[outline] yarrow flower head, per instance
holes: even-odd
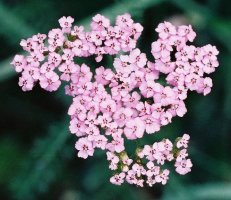
[[[133,141],[144,137],[148,134],[154,134],[162,128],[172,122],[173,117],[183,117],[187,111],[185,101],[190,90],[205,95],[209,94],[213,85],[212,80],[208,75],[214,72],[219,64],[217,60],[218,51],[215,46],[209,44],[202,47],[197,47],[189,43],[195,39],[196,35],[191,25],[175,26],[169,22],[160,23],[155,30],[158,34],[158,39],[151,44],[151,52],[154,59],[149,61],[146,54],[136,47],[137,42],[143,30],[142,25],[134,22],[130,15],[126,14],[117,16],[114,26],[106,16],[98,14],[92,20],[89,31],[85,31],[83,26],[76,26],[72,17],[63,17],[59,19],[60,28],[53,28],[47,35],[38,33],[30,38],[22,40],[20,44],[28,55],[16,55],[11,63],[14,67],[16,72],[20,74],[19,83],[23,91],[30,91],[37,83],[45,90],[50,92],[57,91],[63,81],[65,85],[65,94],[74,98],[67,112],[71,119],[69,128],[71,133],[77,136],[76,147],[78,156],[85,159],[94,155],[95,149],[101,149],[105,151],[109,162],[109,168],[116,173],[110,178],[110,182],[116,185],[120,185],[126,182],[142,187],[146,185],[150,187],[157,183],[166,184],[169,178],[170,171],[164,166],[168,162],[173,162],[177,173],[183,176],[191,171],[192,163],[188,156],[187,150],[190,136],[185,134],[173,143],[169,139],[164,139],[151,145],[147,144],[142,147],[137,147],[134,157],[128,155],[125,144],[126,139]],[[94,56],[98,66],[89,66],[85,64],[76,62],[76,58]],[[101,62],[105,54],[115,56],[110,68],[103,66]],[[161,76],[165,78],[166,83],[160,80]]]

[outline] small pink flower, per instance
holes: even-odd
[[[21,39],[20,46],[22,46],[25,51],[31,52],[31,50],[33,50],[34,41],[30,38],[26,40],[23,39],[22,41]]]
[[[108,151],[106,154],[107,156],[107,160],[114,162],[114,163],[118,163],[119,162],[119,158],[113,153]]]
[[[159,166],[155,166],[153,162],[149,161],[147,164],[147,166],[148,170],[147,170],[146,174],[148,177],[152,177],[154,174],[155,176],[159,174],[160,170],[160,167]]]
[[[83,39],[84,39],[84,27],[82,26],[74,26],[72,30],[71,31],[71,35],[76,36],[78,36],[78,38]]]
[[[177,156],[176,161],[179,162],[186,158],[188,155],[187,149],[184,149],[180,150],[180,152],[178,152]]]
[[[197,90],[199,86],[200,82],[200,78],[197,74],[193,73],[192,74],[188,74],[185,78],[185,83],[187,88],[192,91],[195,90]]]
[[[113,140],[109,143],[107,144],[106,148],[111,151],[114,152],[120,153],[120,152],[124,151],[125,147],[124,146],[124,139],[120,137],[116,137],[118,138],[113,138]]]
[[[162,62],[163,59],[159,60],[157,60],[155,64],[155,69],[162,73],[167,74],[171,72],[175,69],[176,65],[175,62]],[[168,59],[170,57],[166,57],[168,61]],[[165,60],[165,57],[164,58]]]
[[[79,72],[79,66],[73,63],[73,62],[68,64],[64,63],[61,66],[60,64],[59,71],[63,73],[62,74],[60,77],[60,79],[66,81],[70,81],[71,77],[71,74],[73,74],[77,72],[78,70]]]
[[[177,94],[177,97],[181,100],[185,100],[187,97],[187,89],[183,86],[179,85],[176,89],[175,87],[174,90]]]
[[[194,52],[194,48],[196,47],[192,46],[184,46],[180,51],[176,52],[175,56],[177,60],[177,61],[181,61],[186,62],[191,59],[193,58]]]
[[[148,134],[152,134],[160,130],[160,124],[158,120],[154,118],[150,115],[146,115],[142,117],[143,121],[145,124],[145,129]]]
[[[65,38],[61,29],[53,29],[49,31],[48,36],[49,40],[48,38],[48,43],[50,44],[54,43],[52,42],[55,41],[58,47],[59,46],[63,45],[63,43]]]
[[[73,51],[72,51],[69,49],[64,49],[63,52],[64,54],[62,56],[62,60],[66,60],[64,61],[68,64],[72,62],[74,57],[74,55]]]
[[[40,76],[39,80],[40,82],[39,81],[41,88],[42,88],[48,91],[53,92],[51,91],[56,91],[59,87],[61,84],[61,80],[60,82],[59,77],[56,73],[52,72],[54,73],[49,73],[45,75]]]
[[[27,63],[25,57],[22,55],[16,55],[11,63],[14,67],[16,72],[22,72],[26,67]]]
[[[63,32],[67,33],[71,32],[72,22],[73,24],[74,20],[72,17],[68,16],[69,17],[63,17],[59,19],[60,26],[62,27]]]
[[[130,169],[127,173],[126,177],[126,181],[130,184],[137,184],[138,180],[137,180],[135,171],[131,170]]]
[[[133,34],[135,39],[138,39],[140,36],[143,30],[143,26],[142,25],[138,23],[134,23],[132,27],[132,34]]]
[[[118,126],[123,127],[128,119],[130,119],[133,113],[132,109],[128,108],[121,108],[117,110],[115,110],[113,117],[118,125]]]
[[[72,134],[76,134],[78,137],[83,136],[87,135],[86,134],[85,132],[86,128],[86,125],[81,121],[76,118],[74,118],[70,121],[70,125],[69,127],[70,131]]]
[[[114,62],[113,64],[115,68],[118,73],[120,72],[122,73],[129,74],[133,71],[133,67],[130,62],[129,57],[128,55],[121,55],[120,58],[115,58]]]
[[[124,181],[125,175],[126,174],[122,172],[122,173],[114,175],[114,176],[110,178],[110,182],[113,184],[117,185],[121,185]]]
[[[132,170],[136,173],[137,177],[141,177],[141,175],[145,175],[146,173],[146,171],[142,165],[135,163],[134,165],[133,163]]]
[[[213,73],[215,70],[217,66],[218,68],[219,64],[217,60],[213,60],[205,59],[204,61],[203,59],[204,68],[203,66],[203,71],[208,74]]]
[[[91,143],[87,138],[81,138],[76,142],[75,147],[79,152],[78,153],[78,157],[84,158],[85,159],[89,156],[93,156],[94,150],[92,145],[92,141]]]
[[[39,52],[34,52],[30,54],[31,55],[26,57],[26,61],[30,64],[30,66],[34,67],[38,67],[40,66],[40,62],[44,60],[45,57]]]
[[[105,28],[108,28],[110,24],[109,18],[108,20],[106,17],[105,17],[99,14],[98,14],[92,18],[91,28],[94,30],[101,30]]]
[[[140,93],[134,92],[130,95],[131,94],[127,94],[122,100],[125,106],[129,108],[134,108],[138,103],[141,97],[139,94]]]
[[[153,81],[150,80],[150,81],[143,82],[140,86],[139,88],[141,92],[143,95],[144,96],[147,98],[153,97],[154,96],[156,87],[158,87],[158,84]]]
[[[89,47],[85,41],[79,40],[78,39],[74,41],[73,44],[72,52],[73,52],[75,56],[83,56],[86,51],[89,50]]]
[[[45,62],[45,64],[44,62],[40,68],[40,73],[43,74],[53,73],[55,68],[56,67],[52,64],[47,63],[49,62]]]
[[[125,52],[126,52],[130,51],[136,47],[136,40],[132,39],[129,37],[125,38],[127,39],[121,41],[121,49]]]
[[[45,39],[47,38],[46,34],[42,34],[38,33],[37,35],[32,36],[32,40],[39,43],[39,44],[43,44]]]
[[[185,108],[185,103],[183,101],[179,101],[177,100],[172,102],[170,110],[169,110],[173,116],[177,116],[176,115],[180,117],[183,117],[187,111],[186,106]]]
[[[99,136],[100,132],[97,126],[93,125],[92,125],[88,127],[86,127],[85,132],[88,137],[88,140],[93,141],[97,139],[96,136]]]
[[[168,83],[169,84],[173,86],[183,86],[184,84],[185,76],[184,74],[180,74],[176,72],[171,72],[171,74],[170,72],[166,78],[166,80]]]
[[[99,115],[98,118],[98,122],[102,127],[106,127],[109,126],[109,122],[110,123],[112,119],[108,113],[104,113],[103,115]]]
[[[108,39],[110,40],[106,40],[104,44],[105,44],[105,50],[107,54],[112,55],[118,53],[118,52],[120,49],[120,42],[119,44],[118,40],[114,39]]]
[[[170,37],[169,40],[170,44],[175,46],[177,51],[179,51],[185,46],[186,42],[186,38],[185,37],[177,36],[179,35],[174,35]]]
[[[156,103],[154,104],[153,104],[151,108],[152,114],[152,115],[155,119],[159,119],[164,110],[163,111],[162,104],[160,103]]]
[[[191,160],[189,159],[185,160],[187,159],[184,159],[182,160],[178,162],[178,160],[175,164],[177,174],[178,173],[182,175],[184,175],[190,172],[191,170],[192,165],[193,167]]]
[[[23,92],[24,91],[28,91],[32,90],[33,86],[34,86],[34,82],[32,78],[28,77],[23,77],[23,76],[19,78],[19,86],[22,87]]]
[[[146,156],[147,160],[152,161],[154,161],[155,160],[154,155],[156,152],[156,148],[155,150],[152,146],[148,145],[145,145],[143,149],[141,155],[140,153],[141,157]]]
[[[139,102],[136,106],[135,108],[139,111],[139,116],[142,116],[151,114],[151,105],[146,102],[145,103],[141,102]]]
[[[22,76],[25,77],[30,77],[35,80],[38,80],[40,77],[40,73],[38,68],[36,67],[28,67],[22,72]]]
[[[210,60],[215,61],[217,60],[217,56],[219,53],[219,52],[216,47],[209,44],[207,45],[206,45],[203,47],[202,48],[204,53],[204,57],[203,60]]]
[[[111,69],[106,69],[102,66],[100,67],[99,67],[94,71],[96,72],[95,77],[96,82],[100,84],[105,85],[109,84],[112,79],[114,76],[114,74]]]
[[[154,95],[154,100],[156,103],[160,103],[164,106],[171,104],[172,100],[175,99],[175,94],[172,88],[168,86],[164,87],[163,86],[159,87],[160,86],[156,87],[156,93]]]
[[[117,156],[113,153],[109,151],[105,154],[107,155],[107,160],[111,161],[110,162],[109,168],[112,170],[116,170],[118,168],[118,164],[120,160],[118,156]]]
[[[147,60],[146,55],[144,53],[140,53],[142,52],[138,49],[134,49],[130,54],[129,59],[130,63],[137,65],[139,68],[143,68],[146,64]]]
[[[101,135],[96,135],[92,136],[89,136],[88,139],[93,142],[93,147],[95,147],[99,148],[103,150],[105,150],[107,144],[107,140],[108,140],[105,136]]]
[[[83,83],[90,82],[92,77],[92,72],[91,72],[89,67],[85,64],[82,64],[80,68],[79,75],[79,82]]]
[[[117,107],[116,104],[116,102],[115,101],[110,99],[105,99],[107,100],[102,101],[100,104],[101,109],[103,112],[111,114],[115,112]]]
[[[187,148],[188,146],[188,144],[190,137],[188,134],[184,134],[182,138],[180,138],[180,139],[177,143],[177,145],[176,143],[177,148],[181,148],[182,147]]]
[[[61,63],[62,59],[60,55],[57,53],[53,52],[49,54],[48,60],[48,64],[51,64],[55,66],[53,67],[56,67]]]
[[[167,111],[167,112],[162,113],[160,117],[160,121],[161,125],[166,125],[170,123],[172,119],[172,114],[171,113]]]
[[[178,35],[182,37],[182,36],[184,37],[191,42],[193,41],[196,36],[196,34],[193,30],[191,25],[187,26],[184,25],[180,26],[179,25],[178,31]]]
[[[68,114],[68,115],[72,116],[76,116],[79,120],[83,121],[85,120],[87,116],[86,112],[87,112],[85,107],[79,103],[75,103],[75,102],[69,107]]]
[[[132,164],[133,160],[131,159],[126,155],[122,155],[121,159],[123,163],[123,164],[128,166]]]
[[[174,50],[173,49],[169,41],[165,40],[161,41],[163,40],[160,40],[160,39],[152,43],[152,48],[151,52],[155,59],[161,59],[161,61],[165,62],[169,62],[170,60],[170,52]]]
[[[124,130],[124,133],[128,139],[131,139],[142,138],[144,133],[145,127],[144,123],[143,122],[140,118],[137,117],[137,118],[130,120],[126,122],[126,126]]]
[[[155,178],[151,177],[147,177],[147,179],[146,183],[147,183],[149,187],[151,187],[156,183]]]
[[[176,34],[176,30],[175,26],[174,26],[169,22],[163,22],[165,23],[160,23],[156,29],[155,28],[156,32],[160,33],[159,34],[159,37],[164,40],[168,38],[169,36],[174,35]]]
[[[210,93],[211,91],[212,85],[213,87],[212,79],[208,77],[204,78],[203,82],[203,86],[204,90],[203,88],[203,94],[206,95]]]
[[[124,28],[125,27],[129,27],[133,24],[133,20],[131,18],[130,14],[126,13],[125,14],[117,16],[116,21],[116,25]]]
[[[164,171],[155,177],[156,182],[158,183],[162,183],[164,186],[166,184],[168,179],[170,178],[168,177],[170,172],[168,171],[170,170],[165,169]]]

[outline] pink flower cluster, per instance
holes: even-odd
[[[129,158],[126,152],[117,153],[107,152],[107,158],[110,163],[109,168],[115,171],[115,173],[110,179],[111,183],[116,185],[120,185],[126,181],[127,183],[136,185],[142,187],[146,184],[151,187],[156,183],[166,184],[169,178],[170,170],[162,168],[166,162],[175,161],[176,172],[182,175],[184,175],[191,171],[192,164],[190,159],[187,159],[188,154],[187,151],[189,135],[185,134],[181,138],[177,138],[176,145],[173,145],[171,141],[167,139],[164,139],[160,142],[156,142],[152,145],[145,145],[143,149],[137,149],[136,156],[134,160]]]
[[[176,27],[168,22],[160,23],[156,29],[159,35],[158,40],[153,42],[151,52],[154,57],[154,61],[149,61],[146,56],[136,45],[137,41],[141,34],[143,27],[138,23],[134,23],[129,14],[119,15],[113,27],[108,18],[98,14],[92,19],[90,31],[84,31],[84,27],[72,25],[74,21],[72,17],[62,17],[59,21],[61,28],[52,29],[48,34],[38,34],[26,40],[22,40],[20,44],[30,55],[15,55],[13,62],[16,72],[20,73],[19,84],[24,92],[32,89],[37,81],[42,88],[48,91],[56,91],[63,81],[68,83],[65,87],[65,93],[73,97],[73,101],[68,111],[71,118],[69,130],[78,137],[75,147],[78,151],[78,156],[85,159],[89,156],[93,156],[95,149],[99,148],[106,151],[108,158],[111,162],[110,167],[113,171],[118,168],[118,163],[122,162],[126,169],[111,178],[111,183],[120,184],[125,180],[130,183],[142,186],[145,181],[139,177],[147,175],[146,183],[151,186],[156,182],[166,183],[169,173],[167,169],[163,171],[154,167],[153,161],[162,165],[166,161],[176,160],[175,164],[176,170],[179,174],[185,174],[189,172],[192,165],[190,160],[185,158],[188,156],[186,149],[179,150],[177,158],[173,152],[174,148],[170,140],[165,140],[152,146],[146,145],[142,151],[144,156],[139,159],[147,158],[148,164],[142,167],[142,162],[131,165],[133,161],[126,156],[125,139],[132,140],[140,139],[146,134],[152,134],[159,131],[161,127],[170,123],[175,116],[183,117],[187,111],[184,101],[189,90],[207,95],[211,91],[212,79],[204,75],[214,72],[218,64],[217,58],[218,52],[215,46],[209,45],[198,47],[186,44],[193,41],[196,35],[191,26],[182,26]],[[76,63],[74,59],[80,57],[88,57],[93,55],[99,64],[94,71],[84,63],[80,65]],[[100,64],[104,54],[111,55],[119,55],[112,61],[113,68],[108,68]],[[177,143],[176,149],[183,147],[187,149],[188,135],[184,135]],[[130,181],[129,176],[136,177],[135,182]],[[154,170],[153,175],[150,179],[150,170]],[[166,83],[160,82],[164,76]],[[133,171],[129,170],[130,165]]]
[[[130,51],[136,47],[136,43],[141,34],[143,27],[138,23],[134,23],[129,14],[125,14],[117,17],[115,26],[111,26],[109,19],[99,14],[92,18],[91,27],[91,31],[87,32],[85,31],[83,26],[72,26],[74,19],[71,17],[62,17],[59,21],[61,28],[51,29],[47,35],[43,34],[38,34],[25,40],[22,40],[20,44],[29,54],[28,56],[20,55],[16,55],[12,63],[14,66],[16,71],[22,74],[19,80],[19,85],[22,87],[23,91],[28,91],[32,89],[36,82],[38,82],[42,88],[48,91],[55,91],[60,87],[61,81],[70,81],[72,74],[74,79],[75,75],[79,75],[79,66],[74,63],[74,57],[88,57],[92,55],[96,55],[96,61],[99,62],[102,60],[104,54],[115,55],[121,51],[126,52]]]
[[[196,47],[192,45],[187,45],[186,42],[188,41],[192,42],[196,36],[196,33],[193,31],[191,26],[180,26],[177,28],[167,21],[163,23],[159,24],[156,30],[159,34],[159,39],[152,43],[152,53],[156,61],[156,69],[161,72],[167,75],[166,80],[168,84],[177,87],[180,91],[184,91],[184,89],[188,89],[191,91],[196,91],[205,95],[210,93],[212,85],[212,79],[203,75],[210,74],[215,71],[219,64],[217,60],[218,51],[215,46],[210,45],[206,45],[202,47]]]

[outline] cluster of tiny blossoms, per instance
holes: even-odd
[[[76,26],[72,27],[74,20],[72,17],[62,17],[59,21],[61,28],[51,29],[47,35],[43,34],[38,34],[26,40],[22,40],[20,44],[29,54],[28,56],[16,55],[12,63],[15,67],[16,72],[23,73],[19,80],[19,84],[24,91],[32,90],[35,83],[39,81],[40,87],[48,91],[56,91],[61,84],[61,81],[70,81],[75,84],[82,70],[78,65],[74,63],[74,57],[88,57],[92,55],[96,55],[96,61],[101,62],[103,54],[116,55],[121,51],[126,52],[130,51],[136,47],[136,40],[140,37],[143,27],[138,23],[134,23],[129,14],[127,14],[117,17],[115,26],[110,26],[110,20],[99,14],[92,18],[91,27],[91,31],[85,32],[83,26]]]
[[[115,171],[115,175],[110,178],[111,183],[116,185],[120,185],[126,181],[127,183],[136,185],[142,187],[146,184],[151,187],[156,183],[162,183],[164,186],[167,182],[169,174],[170,173],[168,169],[164,169],[163,166],[167,161],[174,161],[175,163],[176,172],[182,175],[184,175],[191,171],[192,164],[190,159],[187,158],[188,154],[187,152],[188,142],[190,137],[185,133],[182,138],[178,138],[174,144],[168,139],[164,139],[160,142],[156,142],[152,145],[145,145],[143,149],[138,148],[136,152],[136,156],[134,160],[129,158],[126,152],[117,153],[107,152],[107,158],[110,163],[109,168]]]
[[[168,22],[160,23],[156,29],[159,36],[158,40],[153,42],[151,52],[154,58],[152,62],[147,59],[146,54],[136,47],[137,41],[141,34],[143,28],[139,23],[135,23],[129,14],[117,16],[114,26],[110,25],[109,19],[98,14],[92,19],[90,31],[84,31],[84,27],[72,25],[74,21],[72,17],[62,17],[59,21],[61,28],[52,29],[48,34],[38,34],[26,40],[22,40],[20,44],[29,55],[16,55],[12,62],[16,72],[20,73],[19,83],[23,91],[32,90],[37,81],[42,88],[50,92],[58,89],[62,81],[67,82],[64,93],[73,97],[73,101],[68,111],[71,118],[69,130],[78,137],[75,147],[78,151],[78,156],[85,159],[89,156],[93,156],[95,149],[99,148],[107,152],[107,157],[110,162],[110,169],[117,170],[116,174],[111,178],[111,182],[118,185],[125,181],[143,187],[144,180],[150,187],[156,182],[166,183],[169,173],[167,169],[162,170],[157,164],[163,165],[165,161],[175,160],[176,172],[183,175],[189,172],[192,165],[190,159],[186,159],[188,154],[186,150],[189,137],[186,133],[174,146],[168,139],[166,139],[151,146],[146,145],[142,150],[137,151],[137,159],[134,161],[127,156],[124,139],[131,140],[141,139],[145,134],[152,134],[159,131],[161,127],[171,123],[173,117],[177,116],[182,117],[187,111],[184,101],[189,90],[207,95],[211,90],[213,80],[205,75],[214,72],[218,64],[217,58],[218,52],[215,46],[209,45],[201,47],[186,44],[193,41],[196,35],[191,26],[183,26],[176,27]],[[85,64],[77,65],[74,58],[94,56],[96,61],[100,64],[104,54],[117,56],[113,61],[113,69],[100,65],[93,71]],[[181,146],[185,148],[180,150]]]

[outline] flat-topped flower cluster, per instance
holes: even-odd
[[[119,185],[125,181],[143,187],[144,181],[150,186],[157,182],[166,183],[169,173],[167,169],[162,170],[158,165],[162,165],[167,161],[175,161],[176,172],[180,174],[187,174],[192,166],[186,148],[190,136],[186,134],[173,145],[168,139],[155,143],[151,146],[145,145],[143,149],[137,149],[135,160],[130,159],[127,154],[125,146],[125,139],[130,140],[140,139],[146,134],[152,134],[159,131],[161,127],[170,123],[175,116],[183,117],[187,111],[184,101],[187,97],[188,91],[194,91],[207,95],[211,91],[212,79],[205,75],[214,72],[218,65],[217,56],[219,52],[215,46],[209,45],[201,47],[186,44],[193,41],[196,35],[191,26],[183,26],[176,27],[168,22],[160,23],[156,29],[159,36],[158,40],[153,42],[151,52],[155,61],[149,61],[146,56],[136,45],[143,29],[139,23],[135,23],[129,14],[119,15],[113,27],[108,19],[98,13],[92,20],[90,31],[85,31],[83,26],[73,26],[74,19],[70,17],[62,17],[59,21],[61,27],[49,31],[48,35],[38,34],[26,40],[22,40],[20,44],[29,55],[16,55],[12,62],[17,72],[21,74],[18,82],[23,91],[32,90],[37,81],[44,90],[55,91],[61,86],[61,81],[68,82],[65,88],[66,94],[73,97],[73,101],[68,111],[71,118],[69,130],[78,137],[75,147],[78,151],[78,156],[85,159],[89,156],[93,156],[95,149],[99,148],[107,152],[107,157],[110,162],[110,169],[116,170],[116,174],[110,179],[112,183]],[[85,64],[78,65],[74,59],[80,57],[88,57],[93,55],[99,64],[95,71],[90,71],[96,66],[90,67]],[[100,65],[103,55],[118,55],[114,58],[112,68]],[[184,149],[180,149],[183,145]]]
[[[145,145],[143,149],[138,148],[136,152],[136,156],[134,160],[129,158],[126,152],[118,153],[107,152],[107,158],[110,163],[109,168],[116,171],[115,175],[111,177],[110,182],[116,185],[120,185],[126,181],[127,183],[136,185],[142,187],[146,184],[151,187],[156,183],[161,183],[164,185],[166,184],[169,177],[170,170],[164,169],[163,166],[167,161],[175,161],[176,172],[182,175],[184,175],[191,171],[192,164],[190,159],[186,158],[188,157],[187,146],[188,148],[189,135],[185,134],[181,138],[177,138],[177,139],[174,145],[170,140],[164,139],[160,142],[156,142],[152,145]]]

